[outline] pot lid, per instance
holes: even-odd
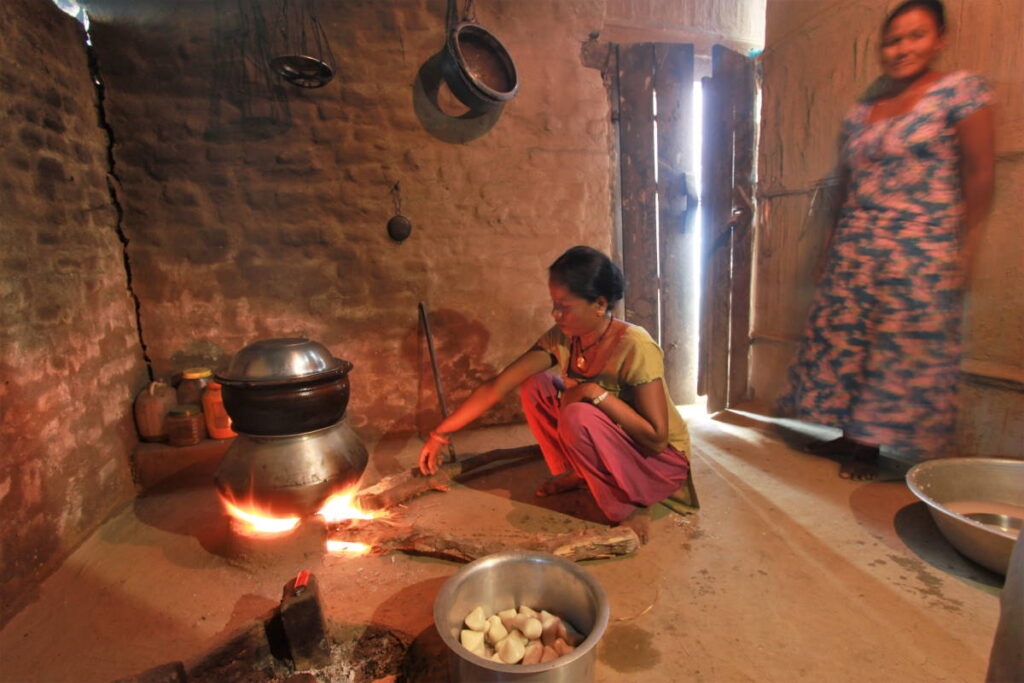
[[[335,371],[347,365],[343,360],[333,357],[330,351],[320,343],[303,338],[274,338],[256,341],[240,350],[232,359],[227,369],[222,373],[218,373],[218,379],[240,382],[277,382],[304,379]]]

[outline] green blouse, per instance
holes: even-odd
[[[559,369],[562,377],[582,382],[587,381],[596,383],[635,409],[635,387],[661,378],[668,416],[668,443],[689,456],[690,442],[686,425],[672,401],[664,377],[664,363],[662,350],[644,328],[626,323],[627,329],[618,340],[607,361],[596,373],[582,373],[571,367],[570,339],[555,326],[550,329],[538,339],[534,347],[548,352]]]

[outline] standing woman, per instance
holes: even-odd
[[[829,255],[795,364],[790,368],[789,387],[779,400],[783,413],[844,429],[842,438],[808,445],[809,452],[841,457],[841,478],[874,479],[881,445],[919,457],[936,457],[950,454],[955,428],[962,290],[992,197],[994,168],[993,115],[989,88],[979,76],[964,71],[938,72],[932,66],[944,46],[946,30],[944,10],[940,0],[908,0],[895,8],[882,25],[881,63],[884,73],[879,94],[855,104],[842,123],[843,200],[839,222],[826,245]]]
[[[552,477],[537,490],[538,497],[586,487],[608,520],[632,526],[643,541],[647,541],[649,524],[646,507],[663,500],[687,484],[689,439],[686,427],[671,399],[664,381],[663,352],[643,328],[611,317],[611,308],[624,294],[623,273],[603,252],[579,245],[566,251],[549,268],[549,286],[554,324],[535,344],[494,378],[477,387],[463,404],[437,426],[420,452],[419,469],[426,474],[437,472],[439,452],[454,432],[473,421],[518,386],[528,423],[540,446]],[[557,376],[546,371],[557,367]]]

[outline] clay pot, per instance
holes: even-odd
[[[221,380],[224,406],[232,421],[232,427],[236,432],[253,435],[289,435],[313,431],[332,425],[343,417],[349,400],[350,386],[346,371],[318,381],[290,383],[233,383]]]

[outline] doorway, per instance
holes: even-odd
[[[709,413],[743,402],[747,395],[751,289],[755,118],[755,86],[753,60],[721,46],[712,47],[711,76],[696,82],[692,44],[645,43],[615,48],[614,108],[618,124],[621,259],[627,282],[625,319],[648,330],[665,352],[665,380],[676,403],[695,403],[699,395],[706,396]]]

